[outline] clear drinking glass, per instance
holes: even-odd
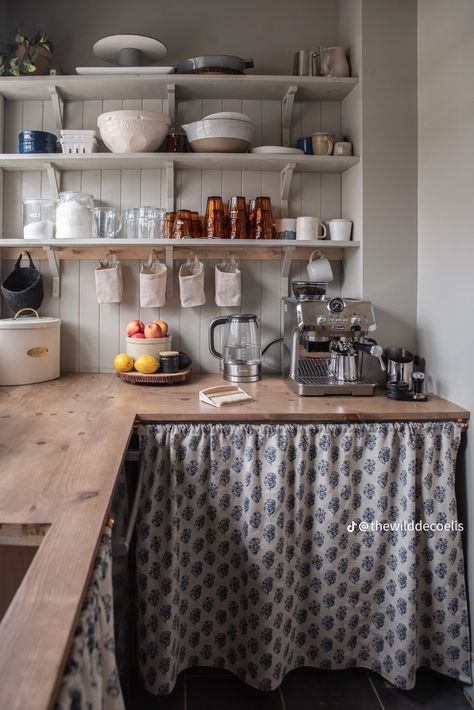
[[[122,225],[123,237],[128,240],[133,239],[138,239],[138,208],[128,208],[123,210],[123,218]]]
[[[122,226],[121,216],[119,210],[115,208],[99,207],[92,209],[92,235],[94,239],[103,238],[112,239],[117,238]]]
[[[161,208],[142,206],[138,208],[137,220],[138,218],[138,239],[160,239],[164,238],[164,226],[166,210]]]

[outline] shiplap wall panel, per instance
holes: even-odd
[[[253,312],[262,319],[262,346],[281,335],[280,262],[243,261],[240,266],[242,271],[242,304],[240,308],[218,308],[214,299],[214,262],[205,262],[207,305],[197,308],[181,308],[179,299],[178,272],[180,263],[175,261],[174,294],[162,308],[141,308],[139,300],[139,261],[125,260],[123,264],[124,276],[124,298],[121,304],[97,305],[95,290],[95,261],[62,262],[62,292],[60,300],[51,298],[51,281],[47,262],[41,262],[40,267],[45,279],[45,297],[41,310],[42,314],[58,316],[63,320],[62,339],[62,366],[65,371],[112,372],[114,355],[125,347],[125,325],[136,316],[147,322],[160,317],[168,322],[173,336],[173,347],[188,351],[194,359],[194,370],[217,372],[219,364],[208,352],[208,324],[214,316],[238,312]],[[166,206],[166,170],[106,170],[102,171],[63,172],[61,188],[92,193],[97,205],[112,206],[121,209],[139,205]],[[242,194],[248,199],[261,195],[271,196],[275,218],[280,215],[279,193],[280,175],[272,172],[197,170],[175,172],[176,207],[205,212],[207,197],[212,194],[221,195],[226,203],[231,195]],[[205,115],[218,111],[240,111],[249,115],[255,125],[255,145],[281,143],[281,105],[279,101],[229,100],[195,100],[177,103],[177,125],[201,119]],[[289,216],[305,214],[327,219],[341,215],[341,180],[338,175],[298,174],[294,175],[289,200]],[[22,200],[28,197],[49,197],[51,193],[47,175],[41,172],[5,172],[3,233],[5,237],[20,237],[22,233]],[[17,153],[18,133],[25,129],[43,129],[58,134],[49,101],[27,101],[23,102],[6,102],[5,123],[5,151]],[[125,108],[167,111],[167,100],[151,99],[147,100],[96,100],[67,102],[65,111],[66,127],[94,129],[100,113]],[[295,102],[291,125],[291,143],[318,130],[340,131],[340,106],[331,102]],[[276,345],[269,350],[264,361],[265,370],[279,371],[280,365],[280,348]],[[306,278],[306,262],[294,261],[290,278]],[[340,265],[333,261],[334,280],[329,293],[339,293]],[[12,270],[13,261],[2,263],[3,277]],[[219,330],[216,341],[220,348],[223,329]]]

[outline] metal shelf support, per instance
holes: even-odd
[[[171,127],[175,126],[176,110],[176,88],[175,84],[168,84],[167,87],[168,112],[171,122]]]
[[[64,101],[62,96],[58,88],[54,85],[49,85],[48,90],[52,104],[52,109],[54,121],[57,129],[61,129],[64,128]]]
[[[290,146],[290,129],[294,104],[296,94],[298,90],[298,86],[290,86],[282,100],[282,145],[286,147]]]
[[[281,209],[281,217],[285,219],[288,215],[288,202],[292,179],[294,171],[296,167],[296,163],[288,163],[283,169],[280,174],[280,187]]]
[[[281,262],[281,297],[287,297],[289,292],[289,277],[292,260],[296,248],[294,245],[289,247],[283,247],[282,252],[283,258]]]
[[[52,275],[52,298],[60,298],[60,264],[59,251],[57,248],[50,246],[44,246],[43,248],[46,253],[50,270]]]
[[[59,193],[61,190],[61,172],[56,166],[49,162],[45,164],[45,166],[47,175],[50,186],[51,194],[51,198],[57,201],[59,198]]]

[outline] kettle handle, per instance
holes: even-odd
[[[209,349],[212,355],[218,359],[223,359],[222,353],[220,353],[215,349],[214,338],[214,332],[216,327],[226,323],[228,319],[227,317],[215,317],[211,322],[209,328]]]

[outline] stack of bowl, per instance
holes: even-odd
[[[19,134],[19,154],[34,153],[57,153],[57,139],[56,135],[45,131],[29,130],[25,130]]]
[[[220,112],[206,116],[202,120],[183,125],[183,128],[186,132],[192,150],[196,152],[217,152],[221,153],[248,152],[253,139],[254,127],[250,118],[244,114],[235,112]]]

